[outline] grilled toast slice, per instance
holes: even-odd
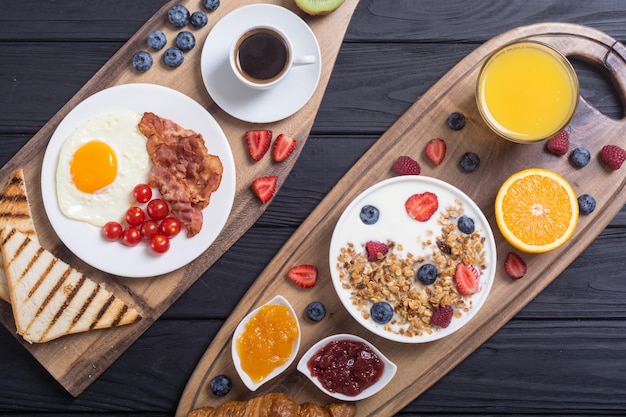
[[[37,237],[28,199],[23,170],[20,167],[10,174],[9,180],[4,190],[0,195],[0,230],[4,229],[9,223],[19,231],[30,237],[33,240],[37,241]],[[10,297],[5,273],[3,268],[0,267],[0,299],[10,302]],[[0,266],[2,265],[2,258],[0,255]]]
[[[18,334],[30,343],[42,343],[65,335],[99,329],[115,327],[135,323],[141,319],[140,314],[106,289],[55,256],[26,235],[9,225],[0,232],[1,251],[4,261],[12,308]]]

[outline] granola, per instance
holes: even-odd
[[[458,231],[457,220],[464,212],[462,203],[456,199],[455,202],[439,213],[438,224],[441,228],[439,233],[429,232],[427,236],[418,237],[424,253],[419,256],[404,251],[402,243],[388,240],[389,253],[374,262],[370,262],[363,248],[364,242],[358,246],[351,242],[342,247],[338,256],[336,266],[342,287],[350,293],[350,300],[366,321],[369,317],[371,304],[381,301],[386,301],[394,307],[394,317],[391,322],[384,325],[386,331],[408,337],[419,336],[436,332],[439,327],[431,324],[431,317],[434,311],[446,305],[452,306],[455,318],[459,318],[473,307],[472,297],[461,294],[456,286],[455,277],[456,265],[462,262],[484,272],[487,266],[485,245],[486,237],[479,229],[469,234]],[[425,263],[433,263],[437,268],[439,275],[435,282],[429,285],[422,284],[416,277],[417,270]]]

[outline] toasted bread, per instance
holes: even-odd
[[[35,228],[28,200],[27,192],[25,184],[23,170],[20,167],[10,174],[10,178],[6,187],[0,194],[0,230],[4,229],[9,223],[19,231],[30,237],[33,240],[37,241]],[[4,269],[0,267],[0,299],[10,302],[10,296],[8,290],[8,286]],[[2,265],[2,259],[0,255],[0,266]]]
[[[0,232],[0,243],[8,284],[11,304],[18,334],[30,343],[42,343],[65,335],[93,330],[120,326],[137,322],[141,317],[138,312],[106,289],[41,247],[38,243],[9,225]]]

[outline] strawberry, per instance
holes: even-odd
[[[453,316],[453,307],[450,305],[446,305],[441,307],[434,311],[431,317],[430,322],[433,326],[434,325],[438,326],[442,328],[447,328],[450,323]]]
[[[408,156],[399,156],[395,162],[392,167],[392,169],[396,174],[401,175],[419,175],[421,171],[421,168],[418,162],[414,160]]]
[[[603,162],[609,167],[614,170],[618,170],[626,159],[626,151],[618,146],[614,145],[606,145],[601,149],[600,156]]]
[[[272,130],[251,130],[245,132],[245,137],[250,155],[254,161],[259,161],[265,154],[268,150],[270,146],[272,138]]]
[[[315,266],[308,264],[303,264],[292,267],[288,272],[288,277],[295,283],[300,286],[304,288],[312,288],[316,283],[318,274],[318,270]]]
[[[455,279],[459,292],[464,295],[470,295],[475,293],[479,291],[479,273],[474,266],[470,265],[470,266],[465,265],[462,261],[456,266],[455,275]]]
[[[443,160],[445,156],[447,147],[445,141],[440,138],[434,138],[429,141],[426,146],[425,150],[426,154],[431,161],[436,165],[440,165]]]
[[[368,256],[368,261],[373,262],[377,261],[383,258],[387,254],[389,249],[387,245],[384,243],[376,241],[368,241],[365,245]]]
[[[285,160],[293,151],[296,145],[296,138],[287,136],[281,133],[277,137],[274,143],[273,150],[273,157],[275,162],[281,162]]]
[[[551,153],[555,155],[561,156],[567,153],[569,146],[569,134],[567,131],[563,130],[551,138],[546,142],[546,150]]]
[[[278,178],[277,176],[263,176],[265,177],[260,177],[254,180],[251,185],[252,190],[261,203],[265,203],[269,201],[273,196],[275,192]]]
[[[521,257],[515,253],[509,252],[505,259],[504,266],[505,270],[510,277],[516,280],[522,278],[526,274],[527,270],[527,265]]]
[[[414,219],[423,222],[429,220],[432,215],[438,210],[438,199],[436,194],[429,192],[424,192],[424,193],[412,195],[405,203],[405,208],[408,214]]]

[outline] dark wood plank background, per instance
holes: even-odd
[[[590,25],[625,43],[626,39],[626,7],[621,0],[567,1],[549,0],[427,0],[361,0],[352,20],[309,140],[285,185],[260,220],[112,366],[77,399],[67,394],[5,330],[0,331],[0,415],[39,415],[172,416],[189,375],[224,320],[276,252],[344,173],[395,120],[447,71],[484,41],[508,29],[535,22],[560,21]],[[402,416],[491,415],[590,415],[626,413],[626,215],[624,209],[595,241],[537,298],[465,361],[402,411]],[[0,0],[0,163],[5,164],[166,0],[114,0],[85,2],[77,0]],[[608,82],[582,63],[576,63],[582,94],[608,116],[622,118],[625,109]]]

